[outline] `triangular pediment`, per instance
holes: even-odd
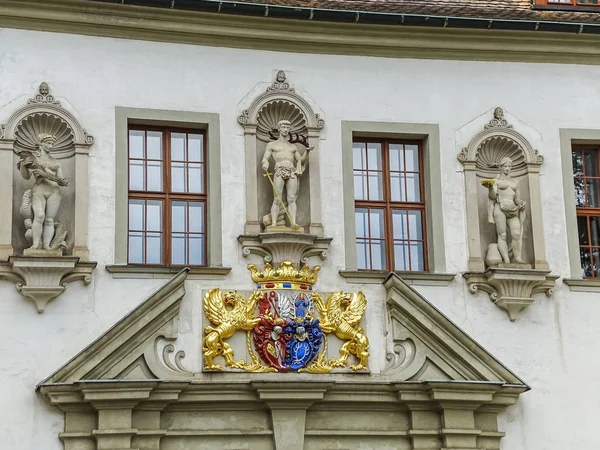
[[[77,381],[127,379],[131,380],[182,379],[182,371],[171,363],[156,364],[157,341],[173,340],[177,339],[177,327],[181,301],[185,293],[184,283],[189,269],[184,269],[162,286],[112,327],[39,385],[62,383],[72,383]],[[162,349],[164,353],[173,352],[173,345],[168,345]],[[173,370],[169,369],[172,364]]]
[[[392,341],[390,350],[386,356],[388,362],[382,373],[399,381],[463,381],[486,382],[525,386],[525,383],[419,293],[408,285],[398,275],[391,273],[384,283],[387,293],[386,300],[391,329]]]

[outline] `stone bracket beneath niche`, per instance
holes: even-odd
[[[515,321],[518,317],[520,312],[525,309],[534,302],[533,294],[544,292],[549,298],[553,293],[554,284],[558,276],[550,275],[550,271],[535,269],[490,267],[485,273],[467,272],[462,275],[466,279],[469,292],[475,294],[480,290],[488,293],[490,298],[497,306],[506,311],[511,321]]]
[[[321,238],[314,235],[303,233],[275,232],[272,233],[262,233],[258,235],[242,235],[237,238],[242,246],[242,253],[244,257],[254,254],[261,256],[268,263],[274,262],[279,263],[285,261],[290,261],[296,264],[307,264],[309,258],[316,255],[325,261],[332,238]]]
[[[32,300],[36,307],[38,313],[43,313],[48,302],[57,297],[65,291],[67,284],[74,281],[81,280],[87,285],[91,283],[91,273],[98,263],[94,262],[81,262],[79,257],[38,257],[12,256],[8,261],[0,262],[0,279],[14,282],[17,290],[24,296]]]

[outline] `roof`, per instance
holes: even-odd
[[[600,7],[597,12],[589,12],[590,8],[583,11],[564,10],[532,9],[532,0],[260,0],[254,1],[242,0],[239,2],[295,7],[351,11],[433,16],[439,16],[463,18],[476,18],[510,20],[521,20],[584,23],[593,23],[600,24]]]

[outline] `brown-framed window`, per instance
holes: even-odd
[[[364,270],[413,271],[428,271],[424,185],[423,142],[406,140],[362,138],[356,137],[353,140],[353,155],[357,267]]]
[[[580,255],[583,278],[600,278],[600,146],[576,145],[572,147],[572,160],[573,164],[576,210],[577,217]]]
[[[206,143],[205,130],[192,130],[163,127],[154,127],[130,125],[128,129],[129,192],[128,219],[128,263],[172,266],[183,265],[207,265],[207,246]]]
[[[570,5],[571,6],[600,6],[600,0],[535,0],[534,5],[548,5],[552,6],[554,5],[561,6],[565,5],[566,6]]]

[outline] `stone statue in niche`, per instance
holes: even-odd
[[[306,167],[304,164],[307,160],[311,148],[304,137],[298,134],[294,136],[290,133],[291,123],[287,120],[279,120],[278,125],[278,137],[273,141],[267,144],[261,163],[261,167],[270,181],[273,189],[273,200],[270,212],[270,217],[266,216],[263,220],[267,231],[291,231],[302,232],[303,228],[296,223],[297,209],[296,202],[299,190],[299,179]],[[295,143],[300,143],[306,147],[306,151],[302,154]],[[269,172],[270,158],[274,159],[274,167],[273,174]],[[285,226],[286,216],[289,223],[289,228]],[[285,187],[286,205],[283,198]]]
[[[24,255],[39,256],[54,256],[61,255],[66,246],[65,240],[67,232],[63,225],[55,221],[62,197],[60,187],[69,185],[70,179],[63,177],[59,163],[50,153],[56,140],[56,136],[45,134],[40,134],[38,150],[22,151],[17,166],[22,177],[27,180],[33,176],[35,180],[33,187],[24,193],[20,211],[27,229],[25,236],[32,247],[24,250]]]
[[[500,172],[495,179],[481,181],[481,185],[488,189],[488,222],[496,225],[497,243],[489,244],[486,262],[489,266],[495,266],[502,263],[510,265],[513,260],[517,264],[526,264],[522,257],[522,244],[523,226],[525,218],[525,202],[520,199],[517,181],[510,176],[513,163],[510,157],[503,157],[499,164]],[[508,242],[507,233],[508,229],[511,233],[510,245]]]

